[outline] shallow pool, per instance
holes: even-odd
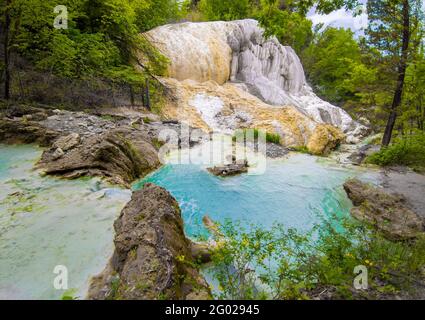
[[[191,236],[205,235],[206,231],[202,225],[202,216],[208,215],[217,222],[223,222],[227,219],[240,221],[244,224],[254,224],[269,227],[276,223],[280,223],[289,228],[296,228],[301,231],[308,231],[323,217],[348,215],[351,207],[351,203],[343,190],[342,185],[348,178],[358,176],[365,178],[366,170],[350,167],[343,167],[331,161],[303,154],[292,154],[285,159],[275,160],[268,160],[265,173],[260,175],[243,175],[232,177],[220,178],[212,175],[207,171],[205,166],[193,165],[168,165],[134,185],[135,189],[141,188],[145,182],[151,182],[159,185],[169,190],[178,201],[181,207],[187,234]]]
[[[98,273],[104,268],[113,250],[113,222],[124,205],[130,199],[130,192],[114,188],[109,188],[96,179],[83,179],[70,181],[40,176],[39,172],[32,169],[43,151],[33,145],[13,146],[0,145],[0,299],[60,299],[64,293],[83,298],[87,290],[89,278]],[[66,266],[68,271],[68,290],[56,290],[52,284],[57,274],[52,273],[57,265]]]
[[[0,299],[60,299],[65,293],[84,299],[90,277],[101,272],[113,251],[113,223],[126,202],[130,200],[130,191],[111,187],[96,179],[65,180],[42,176],[39,171],[33,169],[43,150],[31,145],[19,146],[0,145]],[[340,166],[333,161],[301,154],[294,154],[280,160],[268,160],[264,175],[244,175],[219,179],[208,172],[205,165],[197,164],[182,165],[168,164],[134,185],[135,189],[141,188],[145,182],[152,182],[168,189],[181,205],[187,235],[193,237],[207,234],[202,224],[202,217],[207,214],[215,221],[222,222],[228,219],[268,227],[278,223],[306,232],[323,217],[332,215],[343,216],[349,213],[351,204],[341,186],[347,178],[357,176],[372,181],[374,176],[364,169]],[[68,290],[56,290],[53,285],[56,275],[53,271],[58,264],[68,268]]]

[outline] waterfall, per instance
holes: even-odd
[[[147,34],[152,43],[170,59],[169,76],[179,81],[192,80],[201,83],[209,81],[214,81],[220,85],[230,83],[271,106],[293,106],[301,113],[311,118],[316,122],[331,124],[341,129],[346,134],[348,142],[357,142],[367,129],[353,120],[344,110],[320,99],[313,91],[307,82],[302,64],[294,50],[290,47],[281,45],[275,37],[265,39],[264,32],[255,20],[248,19],[239,21],[221,22],[183,23],[158,27]]]

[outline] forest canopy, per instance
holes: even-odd
[[[9,59],[3,59],[0,67],[3,78],[10,77],[12,64],[20,59],[34,66],[37,70],[68,79],[87,79],[100,78],[135,85],[142,85],[150,75],[164,75],[168,61],[140,34],[160,25],[185,21],[208,21],[252,18],[257,19],[268,37],[276,37],[282,44],[293,47],[300,57],[309,81],[315,90],[322,98],[346,109],[357,119],[367,118],[376,131],[385,129],[386,137],[384,145],[389,143],[388,133],[396,129],[401,135],[407,130],[423,130],[425,85],[424,14],[421,0],[368,0],[365,8],[356,0],[128,0],[65,0],[60,3],[68,7],[68,29],[54,29],[53,22],[58,13],[53,12],[58,2],[53,0],[2,0],[0,5],[3,46],[2,50]],[[348,29],[319,25],[314,26],[306,14],[313,9],[318,13],[326,14],[339,9],[351,10],[353,15],[362,13],[366,8],[369,21],[367,29],[354,32]]]

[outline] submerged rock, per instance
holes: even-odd
[[[109,299],[140,300],[165,299],[175,300],[206,299],[212,298],[207,284],[196,268],[193,263],[191,242],[185,237],[180,209],[175,199],[164,189],[152,184],[146,184],[143,189],[133,193],[131,201],[127,204],[114,224],[116,234],[114,242],[115,250],[109,264],[101,275],[93,278],[88,295],[88,299],[100,300]]]
[[[389,240],[406,240],[414,238],[424,231],[424,224],[422,219],[413,211],[409,208],[404,196],[397,194],[390,194],[379,188],[371,186],[356,179],[347,181],[344,185],[344,188],[347,193],[348,197],[353,201],[354,207],[351,211],[352,216],[359,220],[370,224],[383,233]]]
[[[228,176],[232,176],[244,173],[247,173],[249,167],[247,162],[246,161],[243,163],[233,163],[221,166],[217,166],[212,168],[208,168],[207,170],[214,175],[224,177]]]

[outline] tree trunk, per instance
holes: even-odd
[[[394,127],[397,117],[397,110],[401,104],[402,100],[403,91],[406,72],[408,59],[408,53],[410,38],[410,19],[409,15],[410,11],[410,7],[409,0],[403,0],[403,31],[402,50],[401,57],[398,68],[398,78],[397,85],[394,96],[390,114],[383,137],[382,146],[386,147],[390,144]]]
[[[135,104],[135,99],[134,94],[133,87],[130,83],[129,86],[130,96],[131,104],[132,108]]]
[[[150,80],[146,79],[145,92],[146,93],[145,96],[146,108],[150,111],[151,111],[150,98],[149,81]]]
[[[143,85],[141,88],[141,92],[142,106],[145,107],[146,107],[145,98],[145,89]]]
[[[11,3],[11,0],[6,0],[5,19],[5,23],[4,48],[4,57],[5,73],[4,96],[6,100],[10,99],[10,84],[11,80],[10,69],[10,52],[9,39],[10,33],[11,19],[9,10],[11,9],[9,7]]]

